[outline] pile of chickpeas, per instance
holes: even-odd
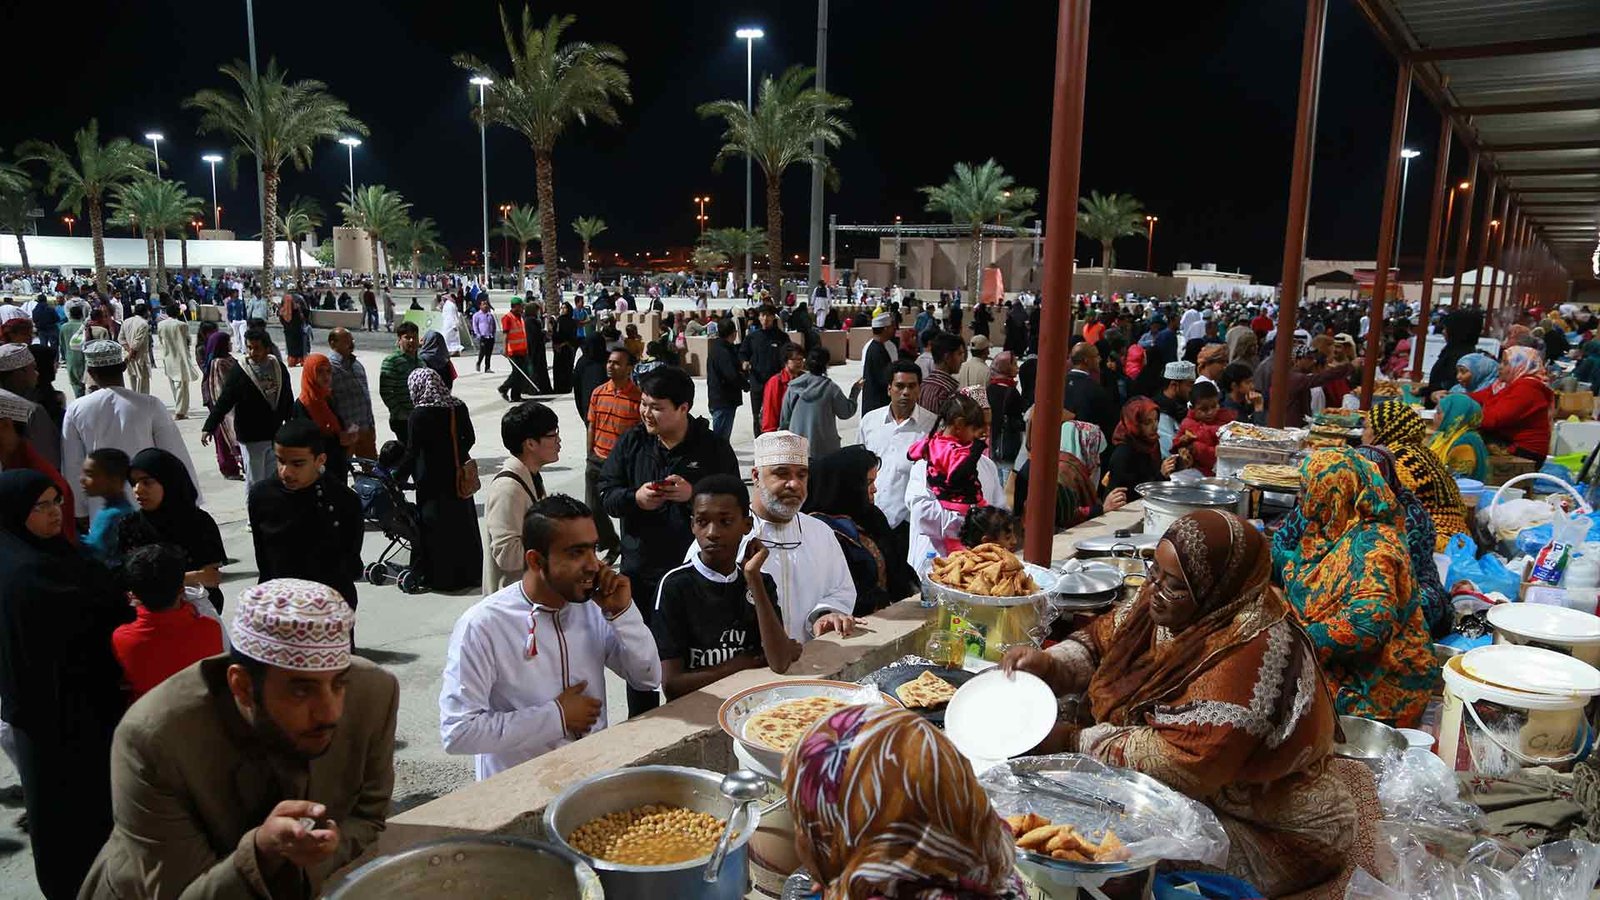
[[[710,855],[726,823],[711,814],[663,804],[648,804],[628,810],[608,814],[581,825],[566,838],[573,848],[590,857],[622,864],[648,866],[679,863]]]

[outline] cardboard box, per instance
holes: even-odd
[[[1591,391],[1557,392],[1555,406],[1557,419],[1563,419],[1575,415],[1581,420],[1592,420],[1595,416],[1595,394]]]

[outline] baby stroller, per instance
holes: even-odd
[[[365,521],[376,525],[389,540],[389,544],[376,561],[366,564],[363,573],[364,578],[376,587],[392,577],[404,593],[419,593],[422,589],[420,577],[409,565],[415,544],[420,538],[420,522],[417,507],[407,499],[400,485],[386,467],[372,459],[352,457],[351,462],[354,490],[360,499]],[[401,565],[394,558],[401,549],[407,553],[408,565]]]

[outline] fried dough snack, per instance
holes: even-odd
[[[1034,853],[1072,862],[1114,862],[1129,859],[1130,855],[1125,845],[1113,830],[1108,829],[1099,843],[1093,841],[1070,825],[1051,824],[1051,820],[1033,813],[1006,817],[1004,821],[1014,834],[1016,846]]]
[[[947,557],[935,559],[929,572],[930,578],[937,583],[975,595],[997,597],[1025,596],[1037,593],[1039,587],[1026,572],[1021,561],[1011,552],[998,544],[986,543],[974,548],[953,552]]]

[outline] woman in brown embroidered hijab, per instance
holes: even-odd
[[[1310,642],[1269,580],[1271,554],[1262,534],[1232,514],[1204,510],[1183,517],[1169,529],[1157,547],[1155,569],[1143,592],[1131,603],[1105,615],[1047,652],[1020,647],[1007,655],[1003,667],[1028,671],[1045,679],[1059,695],[1082,693],[1093,722],[1061,722],[1039,752],[1076,751],[1141,771],[1214,809],[1232,841],[1226,870],[1273,897],[1317,885],[1341,871],[1357,820],[1349,792],[1326,770],[1335,728],[1334,712]]]

